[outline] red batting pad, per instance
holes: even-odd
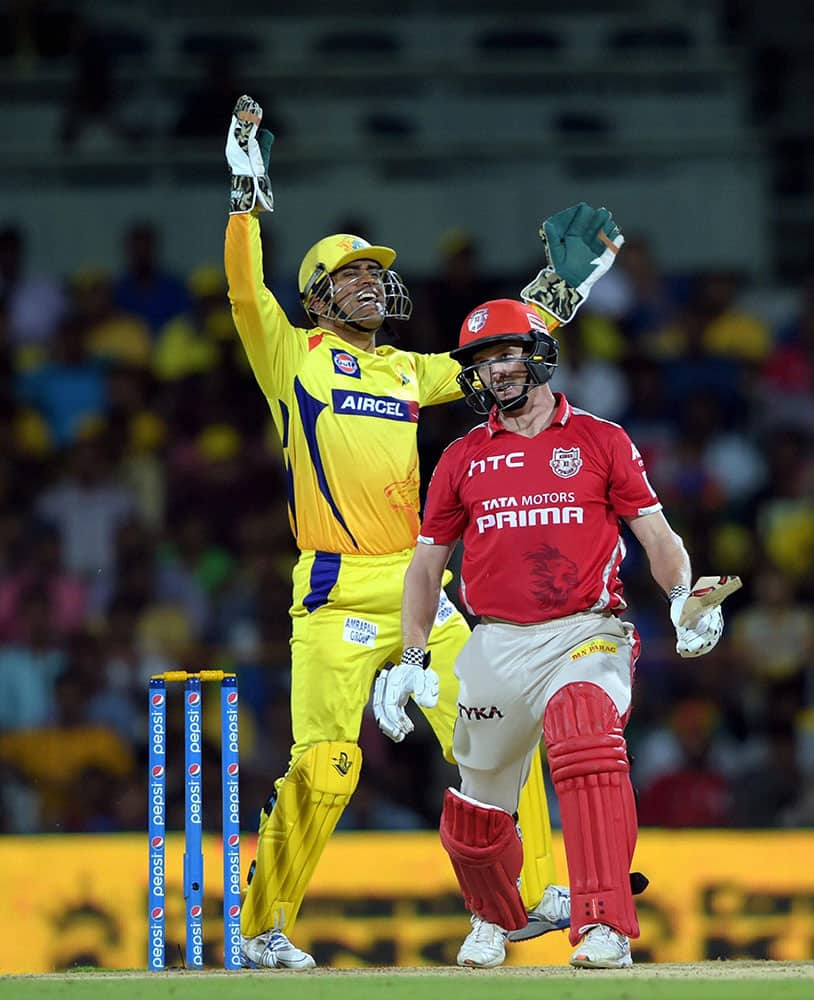
[[[527,914],[517,887],[517,882],[523,863],[523,850],[513,817],[503,809],[479,803],[449,788],[445,794],[440,826],[440,839],[449,855],[468,909],[478,916],[507,930],[513,930],[527,926]]]
[[[629,764],[621,721],[614,703],[603,689],[592,683],[580,682],[567,685],[556,693],[547,706],[544,721],[544,735],[552,779],[558,795],[571,891],[571,943],[576,944],[580,938],[579,927],[602,922],[631,937],[639,937],[639,928],[631,891],[629,875],[638,829],[634,797],[629,775]]]

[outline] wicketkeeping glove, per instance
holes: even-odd
[[[545,248],[546,266],[520,293],[524,301],[536,303],[564,324],[570,321],[589,294],[592,287],[611,267],[625,239],[607,208],[595,209],[584,202],[548,217],[541,225],[539,232]]]
[[[696,619],[691,621],[683,626],[679,625],[682,611],[689,595],[689,589],[685,587],[675,587],[670,593],[670,618],[675,628],[677,637],[676,652],[683,658],[697,657],[706,654],[716,646],[721,636],[723,628],[723,617],[720,605],[715,606]]]
[[[268,172],[269,159],[274,136],[269,130],[259,128],[263,112],[259,104],[246,94],[238,99],[233,112],[226,142],[226,157],[231,173],[230,214],[243,214],[255,211],[273,211],[273,197]]]
[[[418,647],[406,647],[403,652],[401,662],[397,665],[390,665],[381,670],[375,681],[373,699],[374,715],[381,731],[395,742],[400,742],[415,728],[404,708],[411,695],[418,705],[427,708],[436,707],[439,695],[439,676],[429,665],[431,654]]]

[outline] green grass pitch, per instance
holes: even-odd
[[[218,972],[190,973],[175,969],[163,973],[94,971],[32,976],[0,976],[0,995],[5,1000],[46,1000],[57,997],[73,1000],[270,1000],[425,1000],[583,1000],[762,1000],[779,995],[785,1000],[809,1000],[814,994],[814,962],[792,963],[709,963],[681,966],[637,966],[633,969],[607,972],[544,968],[513,968],[465,971],[450,968],[402,970],[317,970],[308,973],[262,972]]]

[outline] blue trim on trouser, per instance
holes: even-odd
[[[310,574],[310,590],[303,600],[303,605],[310,614],[327,603],[330,593],[337,581],[341,565],[341,554],[321,551],[316,551]]]

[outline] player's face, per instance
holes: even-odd
[[[474,354],[473,360],[478,365],[477,372],[482,384],[491,391],[500,404],[505,405],[528,391],[529,376],[525,361],[528,350],[523,344],[495,344],[484,348]]]
[[[334,303],[341,314],[358,324],[375,331],[381,324],[386,311],[385,294],[381,276],[381,266],[372,260],[358,260],[340,268],[331,275],[334,291]]]

